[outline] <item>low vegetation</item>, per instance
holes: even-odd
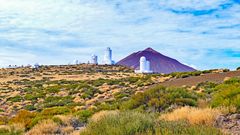
[[[194,92],[189,91],[183,88],[168,88],[160,86],[159,86],[152,88],[143,93],[138,93],[135,95],[131,97],[131,99],[126,102],[125,101],[121,107],[125,109],[141,109],[156,112],[161,112],[167,110],[165,109],[170,109],[177,106],[196,106],[197,104],[197,99],[198,97],[196,93]]]
[[[202,125],[213,126],[216,119],[219,115],[224,115],[222,114],[226,113],[226,110],[222,108],[220,109],[205,108],[201,109],[201,108],[190,107],[186,106],[186,107],[179,108],[170,113],[167,113],[160,116],[161,121],[162,120],[171,121],[186,121],[190,123],[191,124]]]
[[[215,135],[220,135],[221,133],[220,131],[214,128],[209,127],[200,125],[199,126],[195,125],[192,125],[186,122],[182,121],[171,122],[161,121],[155,119],[154,115],[150,114],[142,113],[132,111],[129,111],[125,112],[116,112],[114,113],[112,112],[107,115],[106,114],[102,117],[96,121],[97,120],[91,120],[86,128],[81,133],[81,135],[131,135],[135,134],[146,135],[153,135],[157,134],[160,135],[173,134],[177,135],[190,134],[194,134]]]
[[[221,106],[230,107],[236,107],[238,111],[239,109],[240,111],[240,79],[236,78],[233,78],[220,85],[215,88],[215,90],[212,102],[212,106],[215,107]]]
[[[154,74],[148,75],[137,75],[132,73],[133,71],[124,67],[94,66],[82,65],[76,66],[42,67],[38,70],[26,69],[8,69],[11,71],[1,71],[0,76],[18,76],[19,78],[0,82],[0,134],[7,135],[21,135],[25,134],[30,135],[55,134],[86,135],[184,135],[196,134],[213,135],[222,135],[221,129],[217,129],[213,124],[218,116],[233,113],[240,112],[240,78],[226,79],[224,83],[203,82],[195,86],[190,87],[186,86],[176,88],[159,86],[158,83],[171,80],[193,76],[199,76],[210,73],[228,72],[228,70],[216,70],[200,71],[184,73],[174,73],[167,75]]]

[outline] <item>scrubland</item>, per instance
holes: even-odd
[[[57,134],[64,135],[174,135],[190,135],[194,134],[199,135],[214,135],[229,134],[233,132],[226,127],[218,126],[218,122],[219,116],[228,116],[232,114],[238,114],[240,111],[240,78],[228,78],[223,82],[219,83],[209,82],[203,82],[194,86],[172,87],[166,87],[159,85],[159,83],[192,76],[202,76],[215,72],[228,72],[228,70],[218,70],[200,71],[188,73],[175,73],[167,75],[156,74],[144,75],[134,74],[132,70],[125,67],[117,66],[105,66],[87,65],[86,64],[73,66],[50,66],[42,67],[38,70],[25,68],[21,69],[1,69],[0,74],[1,78],[0,91],[0,134],[7,135],[40,135],[44,134],[49,135],[53,135]]]

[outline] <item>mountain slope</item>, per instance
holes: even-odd
[[[139,61],[142,56],[145,56],[148,61],[150,61],[151,65],[151,70],[152,70],[157,73],[165,73],[180,72],[184,72],[195,71],[195,69],[185,65],[181,63],[176,60],[169,57],[165,56],[160,53],[156,51],[151,48],[148,48],[142,51],[136,52],[119,61],[117,64],[117,65],[121,65],[129,67],[135,69],[139,69]]]

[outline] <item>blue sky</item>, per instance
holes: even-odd
[[[114,54],[113,58],[117,61],[133,52],[151,47],[164,54],[178,60],[183,63],[193,66],[199,69],[222,68],[227,68],[234,69],[240,65],[240,0],[0,0],[0,66],[5,66],[11,64],[32,64],[38,62],[42,64],[67,64],[77,58],[82,62],[87,62],[90,58],[92,54],[98,55],[101,62],[105,46],[110,46],[113,50]]]

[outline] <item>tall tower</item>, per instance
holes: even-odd
[[[94,55],[92,55],[91,60],[91,64],[98,64],[98,56]]]
[[[139,70],[135,70],[135,73],[153,73],[153,71],[151,71],[150,63],[151,62],[147,60],[146,57],[143,56],[141,57],[139,63],[140,61],[140,69]]]
[[[146,61],[146,71],[150,71],[150,61]]]
[[[104,58],[104,64],[110,65],[114,64],[114,63],[112,59],[112,50],[109,48],[111,47],[107,47],[105,51]]]
[[[146,62],[146,57],[142,56],[140,59],[140,72],[145,72],[146,70],[146,64],[147,60]]]

